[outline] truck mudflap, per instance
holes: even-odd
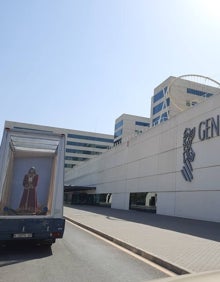
[[[62,238],[63,236],[65,225],[65,219],[61,218],[45,218],[39,219],[41,218],[31,219],[27,218],[23,219],[12,219],[6,218],[8,219],[0,219],[0,241],[5,241],[28,240],[33,240],[41,242],[41,241],[48,242],[48,244],[54,243],[57,238]]]

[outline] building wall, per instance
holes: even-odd
[[[180,112],[208,98],[212,95],[219,94],[219,87],[216,87],[199,83],[195,81],[191,81],[183,78],[178,78],[171,76],[154,89],[154,95],[151,100],[151,111],[152,127],[174,116]]]
[[[81,162],[86,161],[101,154],[113,146],[113,136],[105,134],[94,133],[90,132],[85,132],[73,130],[68,130],[66,133],[66,144],[65,163],[65,167],[70,169]]]
[[[90,186],[95,186],[97,193],[112,193],[112,208],[129,209],[129,196],[131,192],[157,192],[157,213],[160,214],[214,221],[220,222],[220,211],[219,207],[220,197],[220,133],[219,128],[214,128],[210,118],[215,119],[215,125],[219,127],[218,115],[220,114],[220,96],[216,95],[188,110],[155,127],[151,128],[146,132],[129,140],[129,142],[124,143],[85,163],[74,168],[66,177],[66,184]],[[192,143],[192,147],[195,153],[195,159],[191,162],[193,178],[191,182],[185,180],[181,172],[183,165],[183,134],[186,128],[195,128],[195,136]],[[199,134],[199,127],[201,138],[204,131],[208,138],[200,141]]]
[[[24,128],[31,130],[45,131],[50,132],[55,132],[59,134],[65,134],[66,138],[65,155],[65,172],[72,168],[76,165],[84,161],[86,161],[99,155],[107,150],[113,146],[113,137],[112,135],[90,132],[69,129],[59,128],[47,126],[42,126],[40,125],[23,123],[11,121],[6,121],[4,126],[11,128],[11,127]]]
[[[122,114],[121,116],[117,118],[115,122],[114,141],[115,144],[121,143],[131,138],[132,136],[143,133],[145,131],[149,128],[151,123],[150,118],[126,114]]]

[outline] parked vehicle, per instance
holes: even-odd
[[[63,198],[64,176],[64,162],[65,140],[65,135],[56,134],[51,132],[13,128],[5,128],[3,134],[0,151],[0,242],[24,240],[33,241],[50,245],[55,242],[57,238],[62,238],[64,233],[65,221],[63,217]]]

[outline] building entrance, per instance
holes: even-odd
[[[137,193],[130,193],[130,198],[129,209],[139,210],[154,213],[156,213],[156,204],[157,194],[153,192],[141,192]]]

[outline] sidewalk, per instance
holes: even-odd
[[[64,216],[75,223],[101,235],[110,240],[125,247],[126,248],[179,274],[199,272],[214,270],[220,270],[220,223],[216,223],[194,220],[158,215],[144,212],[131,210],[127,211],[93,206],[69,206],[64,206]]]

